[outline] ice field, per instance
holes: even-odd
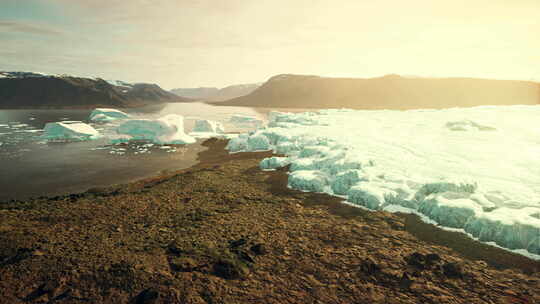
[[[393,206],[404,207],[423,215],[443,226],[461,229],[482,241],[493,242],[505,248],[526,250],[530,253],[540,254],[540,106],[500,106],[494,107],[458,108],[442,110],[381,111],[327,110],[292,114],[272,112],[267,126],[232,139],[227,147],[230,152],[273,150],[287,157],[274,157],[261,161],[261,169],[271,169],[290,164],[289,186],[298,190],[323,192],[343,196],[348,202],[375,210],[389,209]]]

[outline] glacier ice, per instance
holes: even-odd
[[[247,124],[258,125],[262,125],[263,121],[253,116],[239,114],[235,114],[231,116],[229,121],[232,123],[237,124],[243,125]]]
[[[289,161],[287,157],[270,157],[262,160],[259,165],[261,169],[267,170],[271,170],[283,167],[288,165]]]
[[[148,140],[158,144],[190,144],[196,142],[195,138],[184,133],[184,127],[183,116],[174,114],[170,114],[157,119],[137,119],[129,120],[121,124],[117,129],[117,133],[121,135],[119,140]]]
[[[350,188],[354,185],[358,184],[361,180],[365,180],[364,174],[359,170],[353,169],[338,173],[335,177],[331,182],[331,187],[334,193],[340,195],[346,195]]]
[[[195,120],[195,125],[193,129],[193,132],[200,132],[219,133],[224,133],[225,131],[223,125],[219,122],[208,120]]]
[[[261,169],[271,169],[280,166],[279,161],[283,159],[289,167],[289,186],[300,190],[322,192],[346,197],[350,203],[377,210],[400,210],[404,208],[420,214],[443,226],[462,229],[482,241],[491,242],[510,249],[525,249],[532,253],[540,253],[540,141],[540,131],[536,125],[540,118],[540,106],[486,106],[471,108],[456,108],[440,110],[380,111],[362,111],[343,109],[332,109],[300,113],[269,112],[269,124],[230,140],[227,147],[230,152],[272,150],[285,158],[268,158],[260,162]]]
[[[262,151],[269,150],[270,148],[270,143],[267,137],[261,134],[257,134],[259,135],[254,135],[247,138],[247,149],[251,151]]]
[[[288,178],[288,185],[293,188],[306,191],[319,192],[324,192],[327,185],[327,180],[325,176],[321,172],[313,170],[303,170],[297,171],[291,173]]]
[[[527,249],[530,253],[540,254],[540,220],[536,215],[540,214],[540,208],[534,207],[526,207],[517,209],[502,207],[489,212],[485,212],[479,216],[470,220],[464,227],[465,230],[482,241],[492,241],[501,246],[511,249]]]
[[[455,121],[447,122],[445,126],[450,130],[455,131],[491,131],[496,130],[495,128],[487,126],[485,126],[470,120],[462,120],[458,121]]]
[[[100,137],[99,132],[91,126],[87,124],[81,122],[71,121],[65,121],[61,122],[54,122],[46,124],[44,130],[43,138],[50,141],[57,140],[63,140],[80,141],[96,139]]]
[[[470,199],[458,197],[462,194],[460,193],[453,193],[449,193],[459,196],[456,198],[448,198],[444,196],[449,194],[446,193],[433,194],[425,198],[418,206],[418,211],[424,214],[429,218],[444,226],[454,228],[464,228],[469,219],[479,216],[482,212],[482,207]]]
[[[100,122],[107,122],[120,119],[124,119],[129,118],[129,115],[119,110],[110,108],[95,108],[91,113],[89,118],[91,121]]]

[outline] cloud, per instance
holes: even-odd
[[[60,36],[64,35],[64,32],[49,26],[47,26],[40,24],[34,24],[29,22],[0,20],[0,32],[13,32],[33,34],[39,35],[43,35]]]

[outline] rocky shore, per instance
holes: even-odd
[[[208,140],[203,144],[209,148],[199,154],[200,163],[193,167],[171,174],[120,186],[92,189],[84,193],[22,201],[0,203],[0,303],[522,303],[540,303],[540,263],[512,253],[473,241],[463,235],[442,230],[421,222],[415,216],[367,211],[341,204],[339,198],[287,189],[287,170],[261,171],[257,164],[271,152],[227,154],[224,140]]]

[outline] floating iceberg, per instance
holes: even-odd
[[[219,122],[208,120],[195,120],[195,125],[193,129],[193,132],[200,132],[219,133],[225,133],[223,125]]]
[[[67,122],[65,121],[63,122],[58,122],[48,123],[45,125],[44,132],[42,138],[52,141],[53,140],[66,140],[79,141],[96,139],[100,137],[99,132],[89,125],[81,122],[71,121]]]
[[[195,138],[184,133],[184,124],[182,115],[170,114],[158,119],[141,119],[129,120],[121,124],[117,129],[117,133],[121,135],[120,140],[126,141],[133,140],[148,140],[158,144],[190,144],[196,142]]]
[[[121,111],[115,109],[105,108],[97,108],[91,112],[89,119],[92,121],[101,122],[106,122],[120,119],[124,119],[129,118],[129,115]]]
[[[263,169],[271,169],[290,164],[289,187],[305,191],[325,192],[334,195],[345,196],[348,202],[375,210],[407,210],[424,215],[442,226],[462,229],[483,241],[492,242],[510,249],[524,249],[536,254],[540,254],[540,152],[540,133],[535,126],[540,119],[540,106],[495,106],[460,109],[395,111],[322,110],[317,112],[293,113],[270,112],[267,126],[231,139],[226,148],[231,152],[250,152],[270,149],[286,157],[265,158],[259,165]],[[235,121],[249,120],[236,116]]]
[[[223,138],[225,137],[223,125],[219,122],[208,120],[196,120],[193,130],[189,135],[196,138]]]

